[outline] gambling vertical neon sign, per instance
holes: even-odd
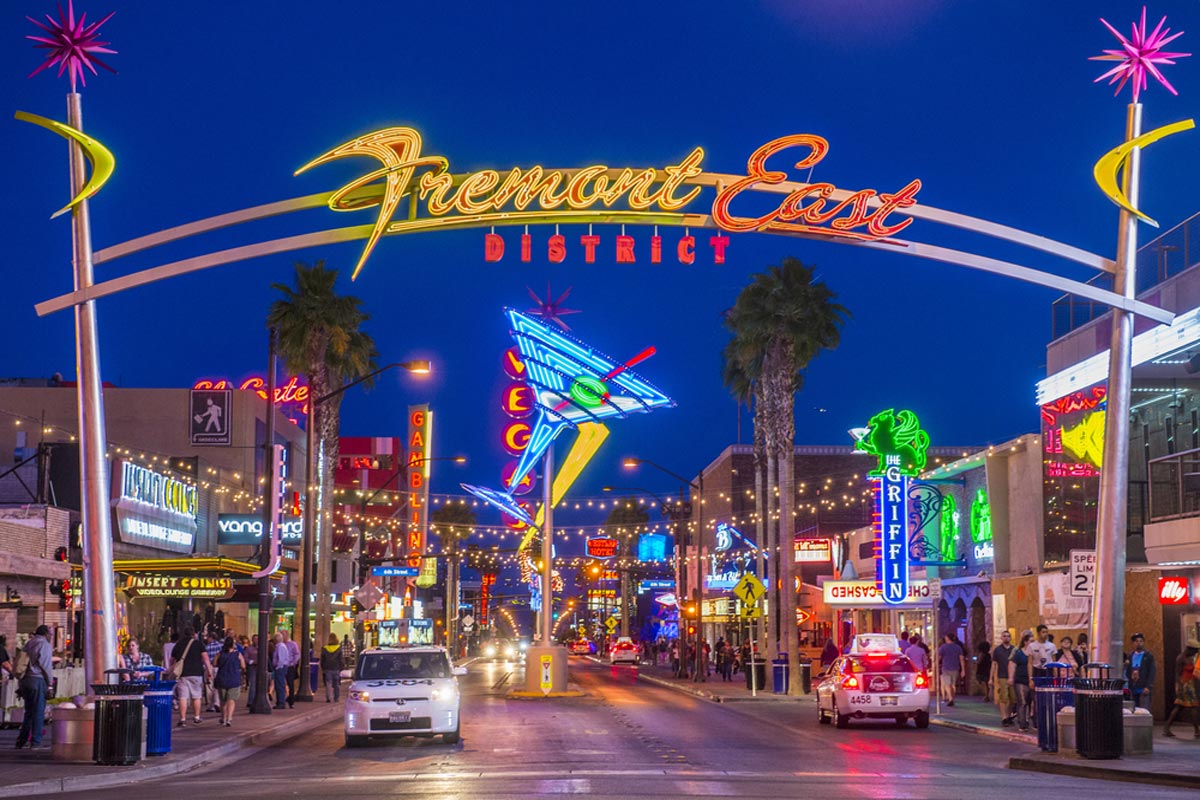
[[[909,590],[909,556],[907,540],[908,503],[909,477],[901,472],[900,455],[885,455],[886,467],[882,475],[873,478],[876,485],[876,504],[875,523],[878,559],[877,579],[881,595],[888,604],[902,604],[907,597]]]

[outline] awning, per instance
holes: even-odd
[[[258,565],[225,557],[197,557],[193,558],[168,558],[146,559],[113,560],[113,572],[134,573],[208,573],[230,577],[249,577],[260,569]],[[276,570],[270,577],[277,580],[284,578],[284,570]],[[81,571],[82,565],[72,565],[72,570]]]

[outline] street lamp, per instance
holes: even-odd
[[[704,667],[704,657],[700,639],[703,632],[703,622],[702,615],[704,595],[703,567],[702,563],[704,524],[703,505],[703,472],[699,474],[695,483],[653,461],[636,457],[626,457],[623,461],[623,466],[629,470],[641,465],[651,466],[697,491],[697,526],[699,534],[696,543],[697,583],[696,592],[701,623],[697,633],[695,668],[695,680],[706,681],[707,677]],[[685,598],[685,587],[687,572],[685,563],[677,566],[677,602],[682,610]],[[685,559],[691,535],[686,525],[683,530],[683,543],[677,546],[677,550]],[[681,674],[684,670],[684,658],[680,658]],[[681,640],[685,629],[681,629]],[[677,564],[684,559],[677,558]]]
[[[422,359],[387,364],[320,397],[310,399],[306,424],[306,456],[304,534],[302,540],[299,576],[300,602],[300,618],[299,643],[302,656],[301,665],[309,664],[312,655],[309,646],[311,635],[310,623],[313,552],[317,515],[314,500],[313,477],[317,469],[317,460],[313,440],[313,432],[316,410],[326,402],[390,369],[401,368],[415,375],[428,375],[432,370],[430,361]],[[302,679],[295,699],[302,702],[311,702],[313,698],[307,674],[302,669]]]

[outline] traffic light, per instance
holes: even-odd
[[[73,603],[72,588],[72,583],[70,579],[65,579],[60,583],[59,596],[59,605],[60,609],[70,609]]]
[[[352,616],[357,617],[364,609],[362,605],[357,598],[352,596],[350,606]]]
[[[686,631],[688,636],[694,636],[696,632],[696,625],[690,622],[687,626]]]

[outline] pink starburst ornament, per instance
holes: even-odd
[[[68,10],[65,16],[59,3],[57,20],[46,14],[47,25],[30,17],[26,17],[49,36],[29,35],[25,37],[38,43],[34,47],[47,50],[45,61],[27,77],[32,77],[42,71],[57,64],[60,78],[66,71],[69,78],[71,91],[75,92],[77,79],[86,87],[84,67],[97,75],[96,64],[115,74],[116,70],[104,63],[96,54],[116,54],[105,46],[110,43],[98,40],[99,28],[116,13],[112,12],[98,22],[87,24],[85,13],[76,20],[72,0],[68,0]]]
[[[1121,49],[1104,50],[1104,55],[1092,57],[1088,60],[1119,61],[1117,66],[1095,79],[1094,83],[1109,78],[1109,84],[1118,83],[1114,95],[1118,94],[1128,81],[1131,85],[1134,104],[1139,101],[1140,91],[1148,87],[1147,75],[1153,75],[1172,95],[1179,95],[1176,90],[1157,68],[1158,64],[1173,65],[1176,58],[1189,57],[1190,53],[1166,52],[1162,48],[1183,34],[1183,30],[1171,36],[1170,29],[1165,27],[1166,17],[1162,18],[1154,30],[1147,36],[1146,8],[1143,7],[1140,23],[1133,23],[1131,36],[1128,40],[1104,19],[1100,20],[1121,43]]]

